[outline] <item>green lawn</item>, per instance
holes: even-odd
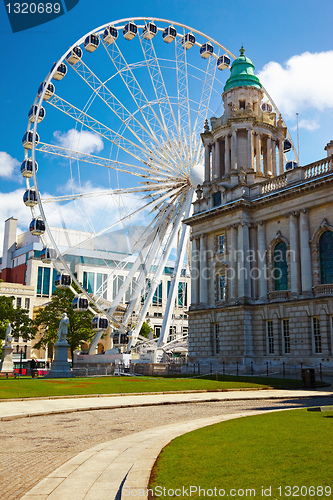
[[[303,385],[301,381],[291,381],[280,379],[220,376],[218,381],[215,376],[209,376],[204,378],[184,378],[178,377],[174,378],[152,377],[104,377],[65,379],[34,379],[30,378],[0,379],[0,399],[30,397],[64,396],[71,395],[104,394],[180,391],[193,390],[208,390],[212,391],[230,389],[278,387],[295,387]]]
[[[180,489],[181,495],[176,494],[177,498],[188,498],[181,488],[189,489],[192,485],[191,498],[204,498],[205,494],[194,491],[195,486],[204,490],[213,490],[213,497],[219,497],[219,490],[225,490],[225,497],[240,498],[258,498],[285,499],[289,497],[308,498],[332,498],[333,486],[332,475],[333,437],[333,412],[308,412],[304,409],[285,411],[231,420],[188,433],[174,440],[162,451],[154,468],[150,488],[166,488],[166,495],[155,495],[160,499],[168,499],[172,497],[172,490]],[[266,492],[265,496],[262,492],[262,486]]]

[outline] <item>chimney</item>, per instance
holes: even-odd
[[[4,239],[3,244],[2,268],[2,270],[7,268],[11,268],[11,262],[13,253],[16,249],[16,241],[17,223],[17,219],[11,217],[5,221]]]

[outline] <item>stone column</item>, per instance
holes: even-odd
[[[298,264],[299,260],[298,237],[298,221],[297,217],[299,212],[291,212],[289,216],[290,220],[290,265],[291,287],[291,293],[298,296],[299,290],[299,273]]]
[[[268,137],[267,140],[267,169],[266,174],[267,176],[268,172],[272,172],[272,142],[271,137]]]
[[[250,263],[248,258],[249,256],[249,228],[247,223],[243,221],[239,224],[238,229],[238,238],[237,267],[238,289],[238,298],[249,297],[251,289],[250,276]]]
[[[192,241],[191,264],[191,305],[195,305],[199,303],[199,284],[200,266],[199,241],[199,237],[193,237]]]
[[[256,152],[256,172],[258,173],[262,173],[261,166],[261,144],[260,135],[258,132],[255,136]]]
[[[284,164],[283,147],[283,141],[281,138],[279,141],[279,175],[282,175],[284,172]]]
[[[200,267],[199,290],[200,304],[208,305],[208,273],[207,250],[207,235],[203,234],[200,237]]]
[[[216,177],[216,160],[215,155],[216,143],[213,143],[211,146],[211,181],[214,181]]]
[[[253,138],[252,129],[249,129],[248,132],[248,168],[251,169],[253,168],[254,164],[253,145]]]
[[[276,165],[276,141],[274,140],[272,140],[272,148],[271,152],[272,158],[272,171],[274,178],[277,174]]]
[[[237,134],[235,129],[232,133],[231,140],[231,169],[233,170],[237,170]]]
[[[267,284],[267,272],[266,249],[265,226],[263,221],[259,221],[257,228],[257,236],[258,258],[259,280],[259,298],[262,302],[267,300],[267,293],[268,289]]]
[[[237,298],[237,263],[236,259],[237,241],[237,227],[238,226],[234,225],[230,227],[230,249],[229,260],[230,274],[228,274],[229,282],[230,283],[229,287],[230,299],[232,300]]]
[[[227,134],[225,137],[225,175],[228,175],[230,172],[230,152],[229,137]]]
[[[301,272],[302,294],[309,296],[312,295],[312,274],[311,255],[310,242],[309,244],[310,236],[309,229],[308,212],[306,208],[300,212],[300,242],[301,264]]]
[[[205,182],[210,182],[210,145],[206,145],[205,148]]]
[[[221,178],[221,174],[220,155],[220,143],[218,139],[215,144],[215,167],[214,171],[215,177],[213,177],[213,181],[216,178]]]

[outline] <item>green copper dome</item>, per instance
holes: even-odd
[[[255,67],[251,60],[244,55],[245,49],[242,47],[240,50],[240,55],[233,63],[231,67],[231,74],[224,87],[224,92],[236,87],[252,86],[258,89],[263,88],[257,76],[255,76],[254,71]]]

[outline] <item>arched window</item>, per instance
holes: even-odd
[[[275,290],[288,290],[288,274],[287,251],[287,246],[285,242],[281,241],[277,243],[274,249],[274,286]]]
[[[333,283],[333,232],[329,231],[325,231],[321,236],[319,240],[320,263],[321,279],[321,283],[324,284]]]

